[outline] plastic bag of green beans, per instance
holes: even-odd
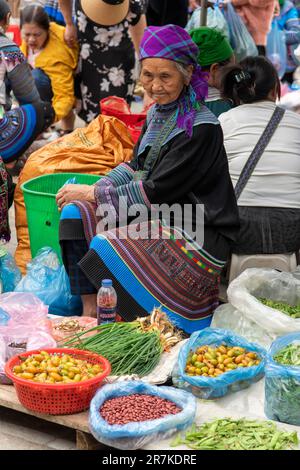
[[[265,414],[270,419],[294,425],[300,425],[300,366],[287,365],[276,361],[285,362],[284,354],[280,354],[282,351],[287,350],[287,346],[300,344],[300,332],[286,335],[274,341],[267,355],[267,361],[265,373],[266,374],[265,387]]]

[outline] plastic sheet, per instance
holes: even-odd
[[[275,354],[287,346],[295,342],[300,343],[300,332],[284,336],[274,341],[267,355],[266,375],[265,386],[265,410],[266,416],[270,419],[286,423],[300,426],[300,367],[288,366],[275,362],[273,358]]]
[[[218,398],[232,392],[235,392],[248,387],[253,383],[261,379],[264,375],[264,371],[266,351],[262,347],[250,342],[239,336],[234,335],[231,331],[219,329],[207,328],[206,329],[193,333],[189,340],[182,348],[179,354],[178,365],[175,367],[172,375],[173,383],[176,387],[182,388],[192,393],[197,397],[205,399]],[[190,376],[185,373],[186,362],[190,351],[194,351],[199,347],[203,345],[209,345],[213,347],[221,345],[222,343],[232,346],[239,346],[257,353],[261,360],[259,365],[246,368],[239,368],[223,374],[215,378],[200,376]]]
[[[231,45],[234,50],[237,62],[239,62],[245,58],[249,56],[258,56],[258,51],[254,41],[247,28],[240,17],[236,12],[230,1],[227,5],[227,9],[224,13],[226,19],[229,27],[230,39]]]
[[[169,437],[177,431],[182,430],[191,425],[194,419],[196,411],[196,401],[193,395],[183,391],[177,390],[171,387],[159,387],[153,386],[137,381],[126,382],[106,385],[99,390],[91,402],[89,422],[90,429],[95,438],[106,445],[120,449],[127,450],[132,450],[141,448],[153,441],[158,441]],[[132,395],[137,393],[154,395],[169,400],[173,402],[183,410],[180,413],[151,421],[146,421],[139,423],[134,422],[126,425],[109,425],[100,415],[99,410],[103,403],[110,398]]]

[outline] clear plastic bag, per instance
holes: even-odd
[[[229,26],[230,40],[231,45],[234,50],[237,62],[239,62],[245,58],[249,56],[258,56],[258,51],[254,41],[246,26],[240,17],[236,12],[230,1],[227,5],[227,10],[224,11],[224,15],[227,20],[228,26]]]
[[[280,79],[282,78],[285,73],[286,69],[287,61],[287,49],[284,31],[280,30],[277,19],[273,19],[272,28],[268,35],[267,40],[267,44],[266,51],[268,59],[271,61],[277,71]]]
[[[127,381],[114,384],[106,385],[99,390],[93,399],[90,406],[89,425],[91,432],[98,441],[103,443],[108,446],[124,450],[133,450],[141,448],[152,441],[164,439],[169,437],[173,434],[190,426],[194,420],[196,412],[196,401],[192,394],[164,386],[158,387],[139,381]],[[116,397],[132,395],[133,394],[148,394],[169,400],[173,402],[183,410],[175,415],[169,415],[160,419],[145,421],[139,423],[135,422],[124,425],[109,425],[101,416],[99,410],[103,403],[107,400]]]
[[[76,315],[81,315],[82,311],[82,306],[80,297],[71,295],[69,279],[65,270],[64,266],[61,266],[55,251],[48,247],[40,249],[35,258],[27,265],[27,274],[16,287],[15,292],[32,292],[49,307],[49,314],[65,316]]]
[[[268,353],[267,357],[265,387],[265,414],[270,419],[294,425],[300,426],[300,367],[290,366],[286,366],[278,363],[273,360],[274,355],[288,345],[295,342],[300,342],[300,332],[284,336],[274,341]]]
[[[265,348],[269,348],[272,342],[275,338],[273,334],[271,334],[266,330],[262,329],[255,323],[243,315],[242,315],[240,311],[235,308],[230,304],[220,305],[215,311],[212,320],[211,327],[214,328],[228,329],[237,334],[244,337],[250,342],[254,342]]]
[[[227,22],[218,5],[215,5],[214,8],[209,7],[207,10],[207,26],[211,28],[215,29],[221,32],[225,37],[229,39],[229,30]],[[186,27],[186,30],[189,31],[195,28],[200,28],[201,7],[198,7],[193,13]]]
[[[292,273],[280,272],[271,269],[263,268],[259,269],[255,268],[251,268],[246,270],[230,284],[227,291],[228,301],[237,312],[236,317],[236,322],[233,330],[249,339],[255,334],[258,343],[265,346],[270,345],[273,340],[280,336],[293,332],[300,331],[300,319],[295,319],[280,311],[269,307],[261,303],[258,299],[262,297],[276,301],[296,305],[300,305],[300,280],[296,279]],[[223,322],[230,320],[230,312],[225,311]],[[220,323],[217,318],[213,320],[213,325],[219,327]]]
[[[264,374],[264,369],[266,352],[264,348],[249,342],[244,338],[234,335],[231,331],[227,330],[208,328],[192,333],[189,340],[182,348],[179,354],[178,363],[175,367],[172,374],[173,384],[177,387],[184,389],[192,393],[199,398],[206,399],[218,398],[226,395],[229,393],[238,391],[248,387],[262,378]],[[259,365],[246,368],[239,368],[223,374],[215,378],[200,376],[190,376],[185,373],[185,369],[188,356],[191,350],[193,351],[203,345],[218,346],[222,344],[243,347],[258,354],[261,360]]]
[[[5,292],[12,292],[20,281],[22,276],[20,271],[16,264],[14,259],[12,255],[6,251],[2,246],[0,249],[0,279],[2,282],[2,290],[5,294]]]

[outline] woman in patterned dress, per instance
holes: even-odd
[[[77,93],[81,101],[81,109],[78,115],[86,122],[92,121],[100,112],[99,100],[109,96],[116,96],[123,97],[130,104],[132,100],[136,80],[135,65],[135,51],[138,52],[139,44],[146,25],[145,15],[143,13],[143,2],[139,0],[130,0],[128,14],[124,20],[118,24],[111,26],[104,26],[93,21],[85,15],[80,0],[75,0],[76,25],[77,35],[80,47],[80,54],[78,76],[79,89]],[[60,7],[66,22],[66,33],[65,38],[67,43],[72,44],[76,37],[72,20],[72,0],[60,0]]]
[[[118,313],[126,321],[134,320],[138,316],[145,316],[156,306],[162,305],[172,321],[188,333],[209,326],[214,309],[218,306],[218,288],[221,270],[229,254],[231,241],[235,240],[239,228],[238,212],[223,144],[223,136],[218,120],[202,103],[207,92],[206,76],[197,64],[199,50],[185,30],[175,25],[147,28],[140,47],[141,70],[141,82],[155,104],[150,110],[131,162],[119,165],[93,187],[82,185],[67,185],[57,194],[57,203],[62,212],[60,230],[60,239],[64,262],[70,278],[72,292],[82,296],[85,315],[96,314],[96,293],[103,278],[112,279],[118,294]],[[143,213],[146,219],[130,222],[126,210]],[[156,218],[159,212],[156,205],[161,205],[162,219],[167,220],[165,209],[171,209],[168,222],[160,224]],[[111,230],[110,217],[117,227]],[[202,203],[205,211],[197,214]],[[192,234],[202,228],[204,233]],[[108,231],[104,212],[108,218]]]

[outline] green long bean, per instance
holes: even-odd
[[[235,420],[230,418],[218,419],[199,426],[193,425],[184,435],[178,434],[171,444],[172,448],[183,444],[192,449],[201,450],[284,450],[293,449],[298,443],[298,437],[296,432],[287,432],[279,430],[274,422],[266,421],[258,421],[242,419]]]

